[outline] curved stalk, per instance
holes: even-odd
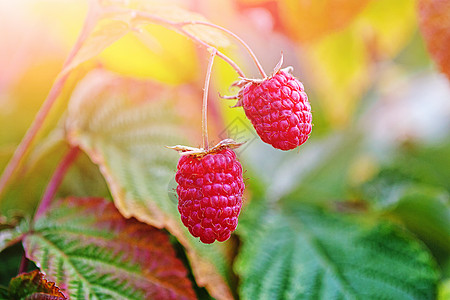
[[[235,62],[228,57],[213,46],[196,37],[196,36],[190,33],[183,28],[186,25],[185,22],[176,22],[170,21],[153,14],[145,12],[139,11],[132,11],[138,17],[160,24],[172,27],[177,30],[182,34],[188,37],[199,44],[203,46],[207,49],[215,49],[216,55],[222,59],[226,62],[237,72],[240,77],[245,77],[245,75]]]
[[[178,24],[185,26],[186,25],[202,25],[212,27],[220,30],[232,36],[233,37],[244,47],[251,57],[263,78],[266,78],[267,76],[255,54],[254,53],[247,43],[243,40],[237,35],[229,30],[225,28],[215,24],[203,21],[191,21],[187,22],[182,22]]]

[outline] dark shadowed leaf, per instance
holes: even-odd
[[[8,300],[9,296],[9,294],[8,289],[2,286],[0,286],[0,300]]]

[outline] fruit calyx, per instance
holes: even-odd
[[[239,77],[239,80],[235,82],[230,86],[232,87],[236,87],[242,90],[245,86],[250,84],[254,84],[258,85],[266,81],[271,79],[277,74],[281,71],[292,75],[293,69],[293,67],[291,66],[286,67],[282,69],[283,59],[283,53],[281,53],[281,57],[279,61],[275,67],[270,75],[265,77],[261,79],[257,78],[251,78]],[[237,99],[238,101],[232,108],[238,107],[242,107],[242,98],[240,94],[236,94],[238,95],[230,96],[219,96],[224,99]]]
[[[194,157],[199,158],[206,156],[208,154],[214,154],[219,152],[226,148],[235,149],[239,147],[245,143],[239,143],[235,141],[232,139],[225,139],[221,141],[218,144],[213,147],[208,149],[198,148],[188,146],[180,145],[170,146],[166,146],[167,148],[172,149],[180,153],[180,155],[190,155]]]

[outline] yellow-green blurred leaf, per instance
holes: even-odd
[[[169,29],[156,25],[148,25],[138,31],[130,32],[106,49],[100,56],[101,61],[108,69],[127,76],[131,76],[143,78],[153,78],[159,81],[175,84],[188,82],[196,79],[198,75],[198,64],[197,55],[193,43],[181,35]]]
[[[283,0],[278,2],[280,11],[281,19],[287,29],[289,35],[299,41],[303,42],[312,41],[322,37],[327,34],[343,28],[357,16],[370,0],[317,0],[313,1],[309,0]]]
[[[419,25],[427,45],[428,50],[435,61],[443,73],[450,79],[450,1],[444,0],[420,0],[418,3]]]
[[[447,279],[440,282],[438,288],[438,295],[437,299],[440,300],[446,300],[450,299],[450,279],[447,278]]]
[[[66,1],[54,0],[37,0],[28,2],[29,5],[23,5],[23,1],[13,1],[21,5],[22,9],[29,10],[35,19],[40,21],[39,23],[47,27],[47,34],[56,34],[58,41],[64,45],[64,52],[68,51],[74,44],[80,32],[91,1],[65,0]],[[42,36],[37,36],[38,40],[42,38]],[[29,30],[28,26],[25,27]]]
[[[106,11],[114,11],[116,16],[120,15],[126,18],[130,18],[130,21],[140,23],[143,21],[148,21],[164,25],[170,25],[170,23],[178,23],[194,21],[209,21],[199,13],[193,12],[163,0],[132,0],[120,2],[112,0],[98,0]],[[198,25],[188,25],[183,28],[196,37],[211,45],[218,47],[226,47],[230,45],[229,39],[219,30],[208,26]],[[155,17],[153,18],[143,18],[134,14],[131,10],[144,12]]]
[[[166,20],[173,22],[203,21],[209,21],[204,17],[197,13],[191,12],[174,5],[169,5],[164,1],[160,1],[152,2],[140,0],[135,0],[142,5],[142,10],[148,12]],[[226,47],[230,45],[228,38],[220,30],[202,25],[187,25],[185,28],[189,33],[209,44],[218,47]]]
[[[379,0],[370,2],[354,20],[344,29],[326,36],[309,44],[307,48],[307,62],[310,68],[309,74],[313,75],[316,92],[327,120],[334,126],[345,126],[353,115],[362,97],[367,90],[373,77],[374,64],[383,59],[391,58],[404,48],[410,40],[416,27],[414,16],[414,4],[408,0],[391,1],[387,0]]]
[[[94,71],[80,82],[70,101],[67,122],[68,137],[71,143],[82,148],[99,167],[109,186],[116,206],[124,217],[135,217],[141,221],[159,228],[167,228],[180,242],[186,249],[198,284],[206,287],[213,296],[219,299],[231,299],[231,293],[226,281],[229,264],[223,254],[227,244],[206,245],[198,242],[181,223],[176,202],[168,199],[174,187],[170,184],[173,179],[178,157],[177,153],[164,147],[170,145],[183,144],[189,136],[189,125],[176,112],[175,101],[188,103],[194,100],[184,91],[177,95],[177,89],[158,83],[120,77],[104,71]]]
[[[36,147],[30,153],[30,155],[23,165],[21,170],[11,183],[10,187],[6,191],[0,201],[0,213],[7,215],[17,213],[21,215],[30,216],[33,214],[40,199],[62,154],[66,151],[67,145],[63,140],[54,135],[39,142]]]
[[[179,30],[178,23],[194,21],[208,21],[201,15],[184,9],[175,5],[171,5],[164,1],[151,1],[136,0],[127,2],[105,1],[93,2],[86,26],[88,34],[81,47],[64,71],[66,72],[99,54],[106,48],[128,33],[133,32],[139,37],[138,41],[143,42],[143,46],[136,46],[136,40],[128,38],[121,46],[117,47],[118,53],[109,52],[109,62],[115,62],[119,56],[121,63],[112,63],[113,68],[120,69],[126,73],[135,72],[139,75],[148,74],[151,70],[158,75],[165,71],[169,59],[171,63],[178,63],[184,60],[191,61],[191,57],[183,56],[184,52],[178,50],[187,48],[185,39],[176,38],[165,30],[154,30],[148,31],[144,26],[153,23],[161,25],[172,30]],[[230,45],[229,39],[219,30],[208,26],[200,25],[187,25],[182,28],[197,38],[211,45],[218,47],[225,47]],[[143,48],[150,46],[147,42],[150,38],[144,39],[146,34],[155,34],[154,40],[162,44],[173,40],[177,43],[165,45],[153,55],[149,50],[143,52]],[[150,71],[143,71],[151,64],[145,63],[136,69],[140,60],[148,61],[151,59],[153,66]],[[122,67],[127,65],[129,58],[138,53],[130,67]],[[127,45],[134,52],[126,53],[123,45]],[[158,43],[154,43],[149,47],[158,48]],[[167,74],[163,79],[171,78]],[[165,39],[158,39],[158,35]],[[163,65],[157,61],[164,61]],[[131,48],[128,44],[132,41]],[[171,54],[168,59],[166,54]],[[178,70],[182,69],[178,64]]]
[[[99,21],[99,22],[88,36],[84,42],[80,49],[76,54],[71,62],[64,68],[63,72],[67,72],[76,67],[82,63],[92,58],[100,53],[107,47],[126,34],[130,29],[127,23],[123,22],[119,20],[114,20],[104,19]]]
[[[321,105],[328,121],[335,126],[345,126],[351,117],[360,98],[367,87],[369,79],[369,59],[367,55],[365,45],[356,32],[351,27],[343,31],[329,35],[308,47],[307,53],[310,66],[310,71],[307,76],[313,76],[315,88],[321,102]],[[301,75],[298,79],[302,80]]]
[[[366,41],[367,51],[376,59],[380,59],[391,58],[404,48],[411,38],[416,29],[415,2],[410,0],[379,0],[375,1],[371,1],[356,20],[354,25],[360,33],[360,37]]]

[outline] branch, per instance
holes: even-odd
[[[23,253],[20,264],[18,272],[18,276],[19,275],[26,272],[28,268],[28,263],[29,261],[26,256],[25,253]]]
[[[76,147],[72,147],[63,158],[60,162],[48,184],[34,217],[34,220],[41,216],[49,207],[53,198],[67,171],[71,165],[75,160],[80,152],[80,148]]]

